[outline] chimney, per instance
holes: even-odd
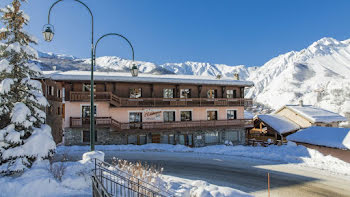
[[[299,106],[301,106],[302,108],[303,104],[303,100],[299,100]]]
[[[238,73],[234,73],[234,77],[233,75],[234,80],[239,80],[239,74]]]

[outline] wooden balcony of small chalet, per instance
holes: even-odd
[[[163,122],[148,122],[126,123],[122,123],[117,121],[110,117],[95,117],[95,127],[100,128],[113,128],[118,131],[129,130],[164,130],[182,128],[190,129],[207,128],[215,127],[216,128],[221,127],[225,128],[234,127],[244,127],[246,128],[253,127],[253,123],[251,119],[246,119],[224,120],[215,120],[185,121]],[[74,117],[70,117],[70,128],[89,128],[90,122],[90,118]]]
[[[123,98],[117,96],[111,92],[94,92],[95,99],[94,97],[95,101],[101,101],[110,102],[111,106],[118,107],[170,107],[168,106],[177,107],[186,107],[186,106],[190,107],[213,106],[243,106],[247,107],[252,106],[252,99],[240,98],[212,98],[214,99],[208,98]],[[90,101],[90,92],[70,92],[70,102],[86,102]]]

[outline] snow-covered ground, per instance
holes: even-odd
[[[217,145],[198,148],[191,148],[181,145],[155,144],[148,144],[140,146],[136,145],[100,145],[96,146],[96,150],[107,151],[148,151],[181,152],[189,152],[201,154],[216,154],[230,156],[239,156],[257,159],[282,162],[288,164],[295,164],[295,165],[327,171],[331,173],[350,176],[350,164],[329,155],[325,156],[319,152],[313,149],[307,148],[303,146],[297,146],[294,142],[289,142],[288,145],[278,146],[259,147],[243,146],[235,146]],[[56,148],[58,153],[79,154],[89,151],[90,146],[60,146]]]
[[[96,150],[108,152],[119,151],[131,152],[129,151],[142,152],[169,152],[170,156],[172,151],[181,154],[192,154],[205,155],[205,157],[215,157],[215,155],[223,155],[237,159],[237,156],[271,161],[271,160],[303,167],[318,169],[325,173],[330,173],[341,176],[350,176],[350,164],[330,156],[325,156],[314,150],[306,148],[302,146],[297,146],[292,142],[287,145],[279,146],[259,147],[218,145],[199,148],[191,148],[180,145],[154,144],[149,144],[141,146],[131,145],[116,145],[96,146]],[[91,181],[89,171],[94,167],[87,162],[83,160],[74,162],[65,162],[66,170],[61,182],[57,181],[49,171],[50,162],[38,162],[21,176],[15,177],[0,177],[0,187],[1,195],[6,196],[48,196],[52,197],[59,196],[91,196]],[[199,196],[203,197],[218,196],[251,196],[248,194],[232,188],[214,185],[202,180],[195,180],[166,175],[162,175],[162,179],[166,182],[169,190],[178,196]],[[56,149],[58,154],[79,155],[81,158],[81,154],[89,151],[89,146],[60,146]]]
[[[0,177],[0,196],[10,196],[14,197],[18,196],[37,197],[51,197],[74,196],[92,196],[91,191],[92,190],[90,173],[94,166],[93,163],[89,162],[85,159],[77,162],[64,162],[66,169],[61,181],[59,181],[53,177],[53,175],[49,170],[50,165],[48,161],[43,161],[35,163],[31,169],[26,171],[23,175],[14,177]],[[162,175],[162,180],[165,181],[168,191],[172,193],[176,196],[187,197],[193,196],[202,197],[251,196],[251,195],[235,189],[227,187],[222,187],[207,183],[206,181],[185,179],[167,175]],[[60,162],[55,163],[60,165]]]

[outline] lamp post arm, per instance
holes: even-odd
[[[79,3],[85,7],[89,12],[91,16],[91,78],[90,82],[91,88],[90,93],[90,102],[91,100],[90,107],[90,143],[91,151],[94,151],[95,149],[95,135],[94,126],[95,122],[94,113],[95,112],[94,107],[94,74],[93,76],[94,68],[94,18],[92,12],[88,6],[86,4],[79,0],[72,0]],[[59,0],[52,4],[52,5],[49,10],[48,17],[48,24],[50,24],[50,18],[51,12],[54,6],[63,1],[64,0]]]
[[[96,58],[96,52],[98,44],[100,41],[102,39],[108,36],[117,36],[122,38],[127,41],[127,42],[131,48],[132,52],[132,61],[134,61],[134,50],[133,46],[129,40],[124,36],[120,34],[114,33],[110,33],[106,34],[100,37],[97,41],[94,48],[94,61]]]

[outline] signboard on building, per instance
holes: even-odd
[[[157,110],[150,109],[146,109],[145,111],[144,109],[143,116],[143,120],[146,121],[152,122],[153,121],[162,121],[162,111],[157,109]]]

